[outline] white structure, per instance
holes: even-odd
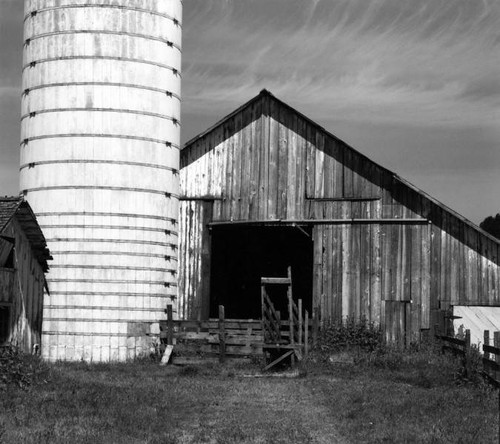
[[[36,214],[54,258],[48,276],[49,294],[45,294],[42,349],[44,357],[50,359],[102,361],[121,360],[138,355],[150,346],[149,334],[154,322],[164,318],[164,308],[176,294],[179,144],[180,134],[181,0],[25,0],[21,157],[21,189]]]

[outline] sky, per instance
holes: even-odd
[[[500,0],[184,0],[182,90],[182,140],[186,141],[204,130],[266,88],[277,97],[309,117],[371,159],[401,176],[475,223],[500,212]],[[19,132],[23,0],[0,0],[0,194],[18,194]]]

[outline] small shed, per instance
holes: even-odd
[[[500,306],[499,241],[399,176],[374,162],[264,89],[260,94],[185,145],[181,152],[181,183],[178,317],[183,318],[205,318],[216,315],[217,304],[224,304],[228,318],[256,318],[260,316],[260,277],[265,276],[286,276],[287,267],[291,267],[294,298],[301,298],[305,308],[323,323],[352,317],[363,318],[381,325],[388,340],[409,343],[429,334],[437,323],[443,323],[452,306]],[[273,297],[278,307],[281,295]]]
[[[18,347],[24,352],[32,352],[36,344],[40,345],[42,328],[43,299],[45,283],[45,274],[48,270],[47,262],[51,257],[44,237],[35,216],[28,203],[19,197],[5,197],[0,199],[0,346],[10,344]]]

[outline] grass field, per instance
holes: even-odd
[[[343,363],[332,364],[312,360],[305,366],[303,376],[298,378],[252,377],[258,371],[258,367],[219,366],[191,367],[160,366],[151,362],[135,362],[124,364],[53,364],[26,391],[10,385],[0,390],[0,442],[11,443],[261,443],[381,443],[385,442],[432,443],[497,443],[498,415],[496,393],[484,386],[457,385],[453,377],[454,365],[435,361],[427,356],[420,356],[395,365],[377,367],[365,364]]]

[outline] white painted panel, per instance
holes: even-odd
[[[471,333],[471,344],[484,344],[484,330],[490,330],[490,345],[493,345],[493,332],[500,331],[500,307],[472,306],[453,306],[453,316],[458,318],[453,320],[453,324],[455,333],[463,332],[464,334],[466,329],[469,329]]]

